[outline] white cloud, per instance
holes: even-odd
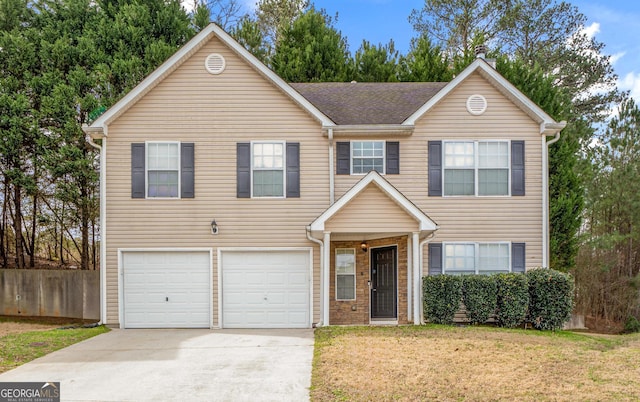
[[[188,12],[186,13],[191,13],[195,8],[196,4],[198,0],[181,0],[181,4],[183,8]]]
[[[640,73],[630,72],[624,76],[624,78],[618,80],[618,88],[622,90],[626,90],[630,91],[630,95],[635,99],[637,103],[640,103]]]
[[[593,22],[592,24],[583,28],[583,33],[587,35],[589,38],[593,38],[596,34],[600,32],[600,23],[597,22]]]
[[[610,61],[612,65],[615,65],[617,61],[624,57],[626,54],[625,50],[614,54],[610,56]]]

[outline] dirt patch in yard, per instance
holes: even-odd
[[[47,317],[27,317],[5,316],[0,316],[0,337],[10,334],[22,333],[36,331],[44,331],[62,327],[80,325],[87,322],[80,320],[67,318]]]
[[[599,336],[568,333],[544,333],[536,331],[516,331],[491,328],[427,326],[423,327],[359,328],[325,328],[317,330],[312,389],[312,401],[345,400],[585,400],[640,400],[640,336]]]

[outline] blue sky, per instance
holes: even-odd
[[[623,90],[630,90],[635,99],[640,101],[640,39],[640,0],[567,0],[588,17],[587,31],[595,36],[597,40],[605,44],[604,53],[612,56],[615,71],[619,77],[618,87]],[[425,2],[421,0],[311,0],[317,8],[324,8],[331,17],[338,13],[338,20],[336,26],[347,39],[351,52],[357,50],[364,39],[376,44],[386,43],[392,38],[398,50],[403,54],[408,50],[411,38],[417,35],[408,21],[408,17],[413,9],[420,9]],[[255,4],[255,0],[242,0],[246,4]]]

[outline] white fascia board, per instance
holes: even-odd
[[[538,123],[545,126],[549,125],[558,124],[551,117],[506,79],[495,69],[482,59],[477,59],[451,81],[439,92],[402,123],[409,125],[415,125],[416,121],[445,97],[473,73],[477,71],[497,87],[502,89],[506,96],[522,109]]]
[[[218,38],[254,67],[264,76],[272,82],[325,126],[328,127],[336,125],[332,121],[295,90],[225,32],[212,22],[195,36],[141,82],[91,124],[87,129],[91,130],[107,126],[111,121],[135,103],[139,97],[154,87],[170,72],[174,70],[185,61],[187,57],[206,43],[211,34],[215,34]]]
[[[311,232],[323,232],[325,229],[325,222],[331,218],[352,200],[370,184],[373,182],[388,196],[410,215],[419,222],[419,231],[434,231],[439,227],[429,217],[410,201],[399,191],[386,180],[377,171],[371,171],[343,195],[343,196],[311,223],[310,228]]]
[[[361,135],[371,136],[372,135],[388,135],[390,134],[400,136],[408,136],[412,134],[415,128],[413,125],[403,124],[364,124],[360,125],[357,124],[353,125],[338,125],[331,127],[323,127],[326,132],[329,128],[333,129],[334,136]]]

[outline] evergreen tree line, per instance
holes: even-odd
[[[498,71],[555,119],[569,122],[558,142],[550,146],[550,186],[551,268],[575,274],[578,306],[581,312],[617,320],[640,315],[640,266],[636,260],[638,192],[629,184],[638,182],[638,107],[616,88],[616,76],[603,44],[585,34],[586,17],[569,2],[553,0],[425,0],[422,9],[414,10],[408,18],[416,33],[406,54],[400,54],[391,38],[386,44],[363,41],[354,52],[335,25],[339,16],[331,16],[304,0],[258,0],[255,11],[247,13],[238,0],[195,0],[190,13],[175,0],[0,0],[0,201],[3,207],[0,222],[0,267],[37,267],[36,257],[95,270],[100,234],[98,223],[98,165],[96,152],[87,142],[80,127],[115,102],[210,21],[216,22],[254,55],[288,82],[356,81],[363,82],[449,81],[475,58],[475,46],[488,45],[487,57],[495,58]],[[609,118],[617,107],[617,118]]]

